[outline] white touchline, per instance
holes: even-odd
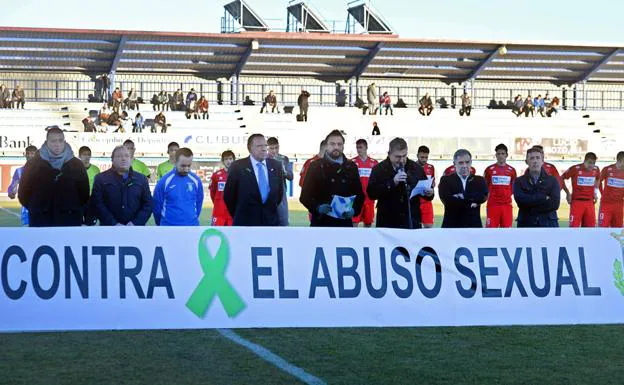
[[[15,217],[20,218],[22,217],[18,214],[12,211],[1,206],[0,205],[0,210],[8,213],[15,216]]]
[[[220,334],[231,341],[246,348],[264,360],[272,364],[303,382],[310,385],[326,385],[326,383],[320,379],[306,372],[302,369],[288,362],[279,356],[262,346],[249,341],[240,336],[230,329],[216,329]]]

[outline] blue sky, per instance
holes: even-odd
[[[402,38],[427,38],[506,41],[525,40],[544,42],[564,42],[595,43],[621,45],[624,41],[624,2],[612,0],[594,0],[590,2],[577,0],[516,2],[483,0],[479,1],[460,0],[430,1],[399,1],[379,0],[372,3]],[[223,6],[228,1],[202,0],[183,1],[163,0],[134,0],[117,2],[82,0],[0,0],[3,4],[0,13],[0,26],[76,28],[165,31],[206,32],[219,32]],[[263,19],[282,19],[269,24],[285,29],[287,0],[246,0]],[[342,20],[338,24],[342,29],[346,18],[347,1],[331,0],[311,0],[311,4],[328,20]],[[105,4],[117,4],[112,7]]]

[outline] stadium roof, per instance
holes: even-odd
[[[132,31],[53,29],[0,27],[0,71],[28,71],[102,73],[114,70],[118,73],[144,73],[191,74],[208,78],[243,76],[271,76],[312,77],[325,80],[346,80],[351,78],[436,79],[449,83],[466,81],[471,79],[502,80],[547,81],[559,84],[572,84],[583,81],[624,82],[624,47],[601,45],[571,45],[530,42],[499,42],[402,39],[395,35],[356,35],[317,33],[248,32],[234,34],[179,33]]]

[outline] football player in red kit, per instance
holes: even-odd
[[[357,164],[361,183],[365,198],[364,204],[360,215],[353,217],[353,222],[356,227],[360,222],[364,222],[364,227],[371,227],[375,216],[375,202],[366,196],[366,191],[372,169],[380,162],[367,156],[367,150],[368,146],[366,140],[362,139],[356,140],[356,148],[358,156],[352,159]]]
[[[435,169],[433,165],[428,163],[428,159],[430,152],[429,148],[423,145],[418,148],[417,155],[417,161],[419,165],[423,167],[426,177],[432,180],[431,188],[435,188]],[[434,214],[433,205],[431,200],[427,200],[420,196],[421,223],[423,228],[432,228],[434,224]]]
[[[570,205],[570,227],[596,227],[596,222],[595,203],[597,200],[597,194],[600,178],[600,170],[595,166],[597,158],[593,152],[589,152],[585,156],[583,163],[570,167],[562,176],[563,180],[571,179],[572,183],[572,192],[571,194],[564,182],[563,190],[565,191],[567,200]]]
[[[496,158],[497,162],[486,168],[484,175],[488,188],[489,194],[487,202],[487,211],[486,227],[491,228],[511,228],[513,221],[512,196],[513,184],[517,176],[516,170],[505,162],[508,156],[508,149],[504,144],[500,144],[495,147]]]
[[[599,213],[599,227],[605,227],[622,228],[624,223],[624,151],[617,153],[616,163],[608,166],[603,169],[600,175],[599,187],[601,194]]]
[[[223,194],[228,176],[228,169],[235,159],[235,155],[231,150],[227,150],[222,153],[221,158],[224,168],[212,174],[209,190],[211,199],[213,203],[212,220],[212,226],[232,226],[232,218],[227,208],[223,198]]]

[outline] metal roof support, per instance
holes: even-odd
[[[579,78],[576,82],[577,83],[585,82],[594,74],[621,52],[621,48],[614,48],[610,53],[606,55]]]
[[[245,51],[242,55],[240,59],[233,72],[233,73],[230,74],[230,78],[234,76],[238,77],[242,71],[243,68],[247,61],[251,55],[254,48],[253,47],[254,43],[250,42]]]
[[[116,85],[115,84],[115,74],[126,44],[127,42],[127,36],[123,34],[117,46],[117,50],[109,71],[110,88],[110,92],[115,89]]]
[[[465,82],[470,80],[474,80],[485,68],[488,65],[498,56],[500,51],[501,51],[506,48],[503,44],[491,52],[485,60],[479,64],[477,68],[470,73],[462,82]]]
[[[359,78],[374,59],[379,52],[383,47],[385,43],[379,42],[372,48],[371,48],[369,52],[358,65],[356,68],[351,74],[348,79],[354,78],[359,79]]]

